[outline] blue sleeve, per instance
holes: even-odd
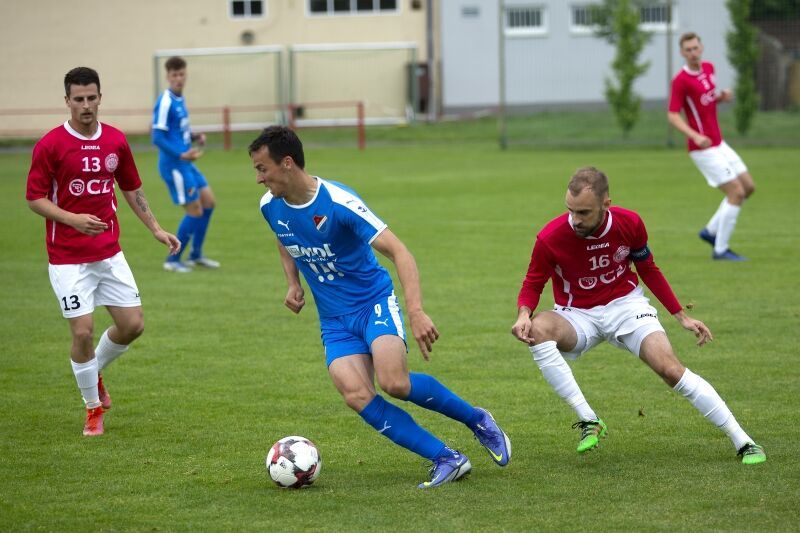
[[[384,222],[377,217],[366,205],[361,202],[355,202],[346,206],[337,206],[344,222],[358,237],[369,245],[387,226]]]
[[[168,132],[164,130],[153,127],[151,136],[153,144],[157,146],[160,150],[169,155],[176,158],[179,158],[183,152],[183,148],[182,144],[170,140],[167,134]]]

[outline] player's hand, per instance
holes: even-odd
[[[300,313],[305,304],[304,295],[304,290],[301,286],[289,287],[283,304],[296,314]]]
[[[694,319],[686,315],[684,311],[680,311],[674,315],[683,328],[694,333],[697,339],[697,345],[702,346],[708,342],[713,340],[713,337],[709,329],[702,321]]]
[[[693,139],[694,142],[699,148],[704,149],[711,147],[712,142],[710,138],[706,136],[701,134],[696,134]]]
[[[89,214],[73,214],[69,223],[70,227],[71,226],[81,233],[93,236],[101,234],[108,229],[108,225],[96,216]]]
[[[520,341],[530,345],[534,344],[534,339],[532,335],[532,319],[525,313],[521,313],[511,330],[511,334]]]
[[[731,89],[723,89],[719,94],[718,101],[721,102],[728,102],[732,100],[733,98],[733,93]]]
[[[182,244],[176,236],[167,232],[162,229],[160,229],[153,233],[154,237],[160,242],[168,246],[170,255],[176,254],[181,248]]]
[[[196,142],[200,147],[205,146],[207,138],[205,133],[199,133],[196,138]]]
[[[185,160],[192,161],[196,160],[202,156],[204,152],[200,149],[194,147],[181,154],[180,159]]]
[[[428,362],[432,349],[432,345],[439,337],[439,333],[436,327],[428,315],[420,309],[409,313],[409,317],[411,324],[412,333],[418,345],[424,359]]]

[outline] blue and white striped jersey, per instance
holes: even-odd
[[[184,98],[173,93],[167,88],[156,103],[154,108],[152,130],[152,142],[159,148],[161,164],[176,165],[180,162],[180,155],[191,148],[191,132],[188,112],[185,105]]]
[[[392,281],[387,271],[378,262],[369,244],[388,226],[370,210],[353,190],[339,183],[316,178],[319,183],[314,198],[304,205],[291,205],[267,192],[261,199],[260,209],[265,219],[282,244],[293,258],[314,296],[320,317],[327,318],[351,313],[360,309],[393,290]]]

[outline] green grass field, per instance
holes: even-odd
[[[410,368],[433,374],[469,401],[491,409],[513,441],[513,459],[506,469],[497,468],[464,427],[437,414],[407,406],[417,420],[471,458],[474,470],[468,479],[430,492],[416,489],[427,473],[424,461],[379,436],[344,405],[327,377],[313,306],[296,317],[282,306],[285,284],[273,240],[257,208],[262,193],[245,152],[210,152],[199,163],[219,199],[207,242],[206,254],[223,262],[222,270],[173,276],[160,270],[164,252],[125,205],[120,210],[123,245],[143,296],[146,334],[103,375],[114,400],[102,438],[80,436],[84,413],[68,361],[69,333],[48,282],[42,219],[28,210],[23,197],[30,154],[0,154],[1,402],[0,529],[60,531],[287,530],[617,530],[795,530],[800,490],[800,462],[792,439],[800,372],[797,357],[800,316],[798,214],[800,152],[795,148],[740,148],[759,189],[743,210],[732,246],[751,261],[737,265],[711,262],[709,247],[695,236],[720,201],[719,192],[709,189],[682,149],[499,150],[492,140],[468,143],[413,143],[390,146],[311,148],[306,152],[309,172],[351,184],[414,252],[421,272],[426,308],[442,334],[428,364],[412,346]],[[572,366],[588,400],[609,425],[609,436],[597,452],[578,457],[572,412],[546,385],[525,347],[510,337],[517,295],[537,229],[562,211],[566,181],[577,166],[596,165],[610,174],[613,203],[637,210],[649,226],[651,249],[679,297],[712,329],[716,341],[701,349],[657,303],[673,345],[686,365],[715,385],[744,426],[767,450],[769,462],[753,468],[740,465],[728,439],[631,355],[605,345]],[[303,491],[278,490],[266,476],[263,459],[274,440],[293,433],[309,437],[320,446],[324,464],[319,481]],[[180,217],[155,170],[155,152],[136,154],[149,199],[163,226],[173,231]],[[106,312],[96,311],[96,335],[110,323]],[[542,306],[552,304],[548,287]]]

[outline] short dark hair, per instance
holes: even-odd
[[[179,70],[186,68],[187,64],[185,60],[178,56],[173,56],[168,59],[165,63],[165,68],[167,72]]]
[[[294,131],[287,127],[276,125],[265,128],[261,133],[250,145],[248,149],[250,155],[251,155],[265,146],[268,148],[270,157],[275,163],[279,163],[284,157],[289,156],[293,159],[296,165],[302,169],[305,167],[305,161],[302,143]]]
[[[76,67],[71,70],[65,75],[64,84],[66,97],[70,95],[70,91],[71,85],[76,85],[87,86],[93,83],[97,85],[98,93],[100,92],[100,82],[98,73],[93,69],[86,67]]]
[[[682,47],[683,43],[690,40],[695,39],[699,40],[698,41],[698,42],[702,42],[700,38],[696,33],[692,32],[686,32],[680,36],[679,43],[679,47]]]
[[[588,188],[593,191],[597,198],[602,199],[609,193],[609,185],[607,176],[601,171],[594,167],[589,166],[580,168],[574,173],[569,182],[568,189],[573,196],[578,196],[584,189]]]

